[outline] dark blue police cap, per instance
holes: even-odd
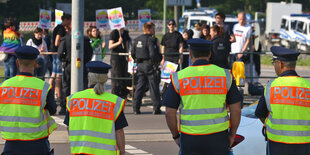
[[[37,48],[35,48],[31,46],[22,46],[16,50],[15,53],[16,54],[18,59],[24,59],[33,60],[37,58],[37,57],[40,53]]]
[[[90,61],[92,62],[88,62],[86,65],[86,68],[87,66],[89,72],[95,73],[104,74],[108,73],[109,69],[113,68],[109,65],[103,62],[99,61]]]
[[[277,46],[272,46],[270,49],[273,54],[273,57],[274,61],[276,59],[282,61],[296,61],[298,57],[300,54],[300,53],[294,50],[291,50],[283,47]]]
[[[191,39],[186,42],[190,45],[190,49],[196,51],[206,51],[210,50],[210,48],[213,43],[211,41],[203,39],[199,39],[195,38],[196,39]]]

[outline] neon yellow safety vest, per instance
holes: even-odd
[[[307,80],[300,77],[294,76],[284,76],[268,82],[265,91],[265,95],[266,103],[269,114],[266,120],[265,120],[267,136],[269,140],[277,142],[291,144],[295,144],[310,143],[310,82]]]
[[[100,95],[95,94],[94,89],[86,89],[86,90],[78,92],[68,97],[67,98],[67,108],[70,114],[69,125],[69,133],[70,139],[71,153],[76,154],[82,153],[86,154],[105,155],[114,155],[119,153],[116,143],[115,122],[123,109],[124,103],[125,105],[125,100],[115,95],[106,92]]]
[[[18,75],[3,82],[0,87],[1,96],[0,101],[0,108],[1,134],[3,139],[8,140],[25,140],[25,141],[41,139],[49,136],[57,127],[57,125],[54,120],[50,116],[48,110],[44,109],[48,92],[51,88],[50,85],[42,80],[35,77],[31,77],[20,75]]]
[[[181,96],[180,113],[180,122],[179,131],[183,133],[194,135],[204,135],[223,131],[229,129],[229,120],[226,108],[226,96],[229,89],[230,89],[232,78],[230,71],[219,67],[215,65],[209,64],[211,65],[195,66],[190,66],[178,72],[171,74],[171,79],[176,92]]]

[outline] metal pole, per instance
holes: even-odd
[[[256,37],[252,35],[250,38],[249,52],[250,51],[251,52],[250,55],[250,76],[253,77],[253,71],[254,71],[252,67],[253,65],[253,51],[254,51],[252,47],[253,45],[253,38]],[[249,80],[251,81],[252,84],[254,80],[254,79]]]
[[[167,0],[164,0],[163,5],[163,34],[167,33],[166,32],[167,24],[166,26],[167,22],[166,24],[167,18]]]
[[[174,19],[176,23],[176,28],[178,32],[179,28],[179,18],[178,13],[179,15],[178,11],[179,13],[179,8],[178,10],[179,7],[175,5],[174,8]]]
[[[75,92],[83,90],[83,68],[84,70],[83,62],[84,38],[83,34],[84,14],[84,0],[72,0],[72,11],[72,27],[71,46],[71,50],[72,48],[71,55],[71,94],[75,93]]]
[[[182,9],[182,16],[185,10],[185,6],[183,4]]]

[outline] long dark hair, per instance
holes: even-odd
[[[205,24],[203,24],[201,28],[200,39],[204,39],[209,40],[211,39],[210,32],[210,26]],[[208,33],[206,36],[204,36],[203,31],[205,29],[207,29]]]
[[[224,29],[221,27],[217,25],[215,25],[210,28],[213,29],[216,33],[217,31],[217,33],[220,37],[224,38]]]

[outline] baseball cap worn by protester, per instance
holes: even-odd
[[[169,21],[168,19],[168,24],[172,24],[175,25],[176,23],[174,19],[170,19]]]

